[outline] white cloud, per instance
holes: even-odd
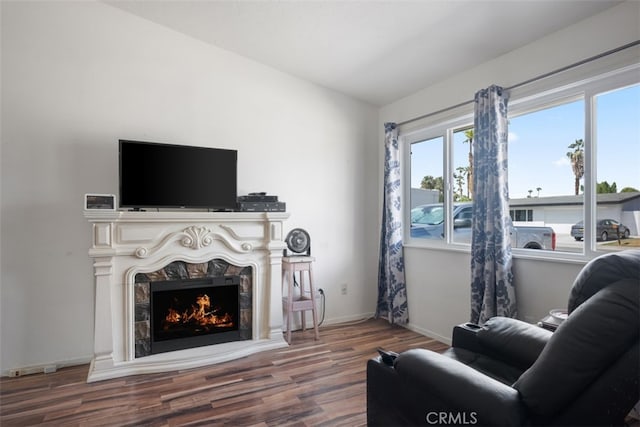
[[[557,167],[566,166],[570,166],[570,163],[568,158],[566,157],[561,157],[560,159],[553,161],[553,164]]]
[[[518,141],[519,138],[517,134],[512,132],[508,132],[508,142],[513,142]]]

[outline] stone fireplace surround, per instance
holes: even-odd
[[[93,261],[95,281],[94,355],[86,382],[91,382],[137,374],[164,372],[197,367],[236,359],[258,352],[287,346],[283,333],[281,257],[285,244],[283,240],[283,223],[288,217],[288,213],[264,212],[190,212],[184,211],[138,212],[88,210],[83,213],[92,226],[92,243],[88,253]],[[137,275],[156,272],[177,261],[197,265],[208,263],[213,260],[221,260],[238,268],[251,267],[251,339],[137,357],[135,352],[136,342],[135,283]]]
[[[134,320],[135,358],[143,357],[153,354],[152,347],[152,334],[151,318],[154,314],[151,305],[152,283],[171,281],[178,282],[186,280],[188,286],[188,280],[227,277],[238,277],[239,281],[238,298],[239,313],[237,313],[238,333],[236,340],[252,339],[252,315],[253,311],[252,298],[252,268],[235,266],[223,260],[215,259],[208,262],[197,264],[187,263],[180,261],[175,261],[161,269],[151,273],[137,273],[134,282],[134,306],[135,316]],[[210,286],[210,284],[200,282],[200,286]]]

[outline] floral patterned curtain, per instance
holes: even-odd
[[[393,123],[385,123],[385,152],[383,205],[380,250],[378,282],[378,296],[376,314],[376,318],[385,318],[391,323],[404,324],[408,323],[408,311],[404,267],[402,231],[401,196],[400,178],[401,174],[400,167],[397,124]]]
[[[471,321],[481,324],[493,316],[515,317],[517,312],[512,270],[512,254],[510,240],[510,227],[507,168],[507,94],[502,88],[494,85],[475,94],[474,138],[473,145],[474,154],[473,171],[474,200],[472,225],[473,227],[471,253]]]

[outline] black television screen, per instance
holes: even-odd
[[[125,140],[119,140],[119,207],[130,208],[201,208],[221,210],[235,209],[237,198],[237,150],[165,144]]]

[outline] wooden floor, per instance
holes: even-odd
[[[393,326],[382,320],[368,320],[362,322],[321,328],[321,340],[313,340],[313,331],[294,332],[291,347],[265,352],[234,361],[206,367],[160,374],[141,375],[86,384],[88,365],[66,368],[51,374],[40,374],[0,380],[0,423],[1,427],[39,425],[64,426],[175,426],[179,425],[204,426],[280,426],[284,425],[315,426],[366,426],[366,361],[377,355],[376,347],[397,351],[420,347],[442,352],[448,346],[401,327]]]

